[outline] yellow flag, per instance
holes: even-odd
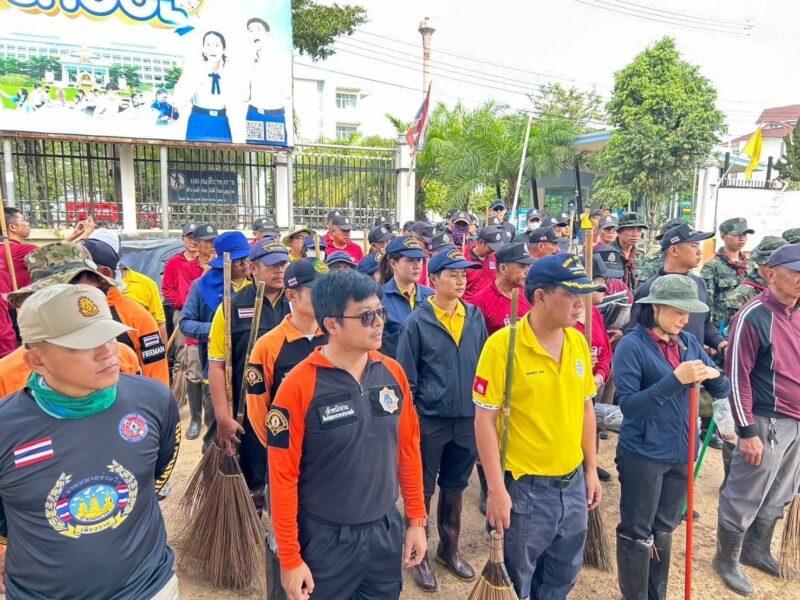
[[[750,162],[745,171],[746,179],[751,180],[753,171],[759,166],[763,144],[761,128],[759,128],[750,138],[740,153],[747,155],[750,159]]]

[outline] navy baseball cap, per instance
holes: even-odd
[[[558,253],[541,258],[534,262],[526,278],[526,286],[540,287],[549,284],[556,284],[574,293],[585,294],[597,291],[605,291],[605,286],[599,285],[590,280],[584,266],[577,257],[567,253]]]
[[[223,268],[224,262],[224,253],[229,253],[231,262],[232,261],[248,258],[251,248],[247,239],[242,232],[236,231],[231,231],[219,235],[214,241],[214,247],[217,255],[215,259],[211,260],[208,264],[213,268]]]
[[[195,230],[198,224],[194,222],[188,222],[182,226],[182,236],[193,236]]]
[[[427,244],[431,242],[435,234],[435,226],[431,223],[427,221],[417,221],[410,227],[410,232],[419,237]]]
[[[715,232],[703,232],[694,230],[688,223],[684,223],[665,232],[661,242],[661,247],[663,251],[671,246],[682,243],[687,243],[706,240],[715,236]]]
[[[493,201],[490,207],[490,210],[505,210],[506,206],[503,200],[498,198]]]
[[[792,271],[800,271],[800,245],[788,244],[775,250],[770,257],[768,265],[770,267],[782,266]]]
[[[398,253],[408,258],[417,259],[423,259],[426,255],[423,248],[418,240],[411,236],[397,236],[390,241],[386,248],[386,254],[391,254]]]
[[[284,283],[286,288],[290,289],[294,289],[301,286],[311,287],[317,283],[321,277],[329,272],[327,265],[323,262],[314,258],[301,258],[291,263],[287,268],[284,275]]]
[[[359,262],[357,266],[357,272],[370,276],[377,272],[379,268],[381,258],[382,260],[383,255],[379,253],[370,253]]]
[[[288,247],[279,242],[272,239],[267,241],[261,241],[251,247],[248,258],[252,262],[260,262],[265,265],[270,266],[289,261]]]
[[[536,260],[530,256],[528,244],[523,242],[517,242],[504,245],[501,249],[496,252],[495,256],[497,264],[513,262],[519,264],[532,265]]]
[[[329,267],[335,264],[346,264],[352,268],[356,268],[356,263],[352,257],[346,252],[342,251],[336,251],[327,256],[325,260],[325,264]]]
[[[393,233],[390,227],[383,225],[374,227],[369,231],[368,235],[368,239],[369,243],[376,243],[387,242],[393,237]]]
[[[569,219],[568,215],[563,213],[558,217],[547,217],[542,221],[541,226],[544,227],[548,227],[559,226],[563,227],[568,225]]]
[[[93,261],[98,265],[107,267],[116,272],[120,258],[119,255],[112,246],[105,242],[94,238],[83,239],[82,244],[89,252]]]
[[[449,232],[445,231],[434,236],[428,248],[433,252],[440,250],[446,246],[454,245],[452,236]]]
[[[593,277],[599,277],[619,279],[623,278],[623,271],[621,270],[610,269],[606,263],[602,255],[598,253],[593,253]]]
[[[556,234],[553,227],[549,226],[550,227],[540,227],[531,231],[528,235],[528,239],[530,243],[534,244],[542,242],[558,243],[563,239]]]
[[[478,230],[477,235],[477,239],[487,244],[492,250],[496,252],[505,245],[504,230],[498,227],[492,226],[487,226]]]
[[[454,223],[462,222],[468,225],[471,221],[469,214],[465,211],[461,210],[456,210],[448,219]]]
[[[214,225],[210,224],[205,224],[201,223],[196,225],[193,233],[193,237],[198,240],[213,240],[218,237],[218,230]]]
[[[351,221],[349,217],[343,215],[339,215],[332,218],[330,223],[344,231],[348,231],[352,230],[352,225]]]
[[[618,220],[616,216],[610,214],[602,217],[599,223],[599,229],[616,229],[618,224]]]
[[[252,231],[256,232],[273,233],[275,238],[279,232],[277,224],[264,218],[260,218],[253,221],[252,227]]]
[[[467,260],[456,248],[449,251],[439,253],[432,257],[428,265],[428,274],[436,274],[445,269],[476,269],[481,268],[481,265]]]
[[[526,217],[526,221],[529,222],[533,220],[537,220],[541,221],[541,214],[539,210],[535,209],[532,209],[527,212]]]
[[[331,221],[336,217],[338,217],[343,215],[342,211],[338,209],[334,209],[334,210],[329,211],[326,216],[326,220],[330,222]]]
[[[620,273],[620,275],[604,275],[607,277],[621,279],[622,277],[624,266],[620,257],[619,249],[614,246],[605,245],[603,246],[599,246],[594,249],[594,253],[600,256],[608,270],[609,273]]]
[[[373,220],[372,228],[376,228],[384,226],[391,230],[394,228],[393,222],[389,218],[388,216],[382,215]]]

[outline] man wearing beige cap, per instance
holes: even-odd
[[[94,286],[57,283],[31,294],[18,313],[19,330],[25,347],[25,362],[32,371],[26,388],[0,400],[0,540],[8,549],[0,559],[0,590],[10,600],[25,598],[131,598],[174,600],[178,598],[177,580],[172,569],[174,552],[167,546],[164,522],[155,495],[166,484],[177,458],[180,430],[177,406],[166,385],[147,377],[120,375],[116,339],[129,328],[114,320],[104,293]]]

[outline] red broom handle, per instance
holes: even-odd
[[[685,566],[685,600],[691,600],[692,579],[694,499],[694,460],[697,436],[697,420],[699,397],[698,384],[694,384],[690,389],[689,416],[689,429],[687,469],[687,496],[686,519],[686,543]]]

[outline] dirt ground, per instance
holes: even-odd
[[[723,585],[711,566],[715,545],[716,515],[719,487],[722,477],[721,452],[709,449],[696,494],[697,509],[701,515],[695,526],[695,546],[693,598],[697,600],[720,600],[738,597]],[[473,474],[473,480],[465,494],[464,509],[464,530],[462,534],[461,548],[464,555],[477,571],[481,569],[488,556],[483,517],[478,510],[479,495],[477,477]],[[180,526],[180,518],[173,514],[172,507],[183,489],[200,456],[201,441],[183,441],[178,462],[172,477],[173,490],[162,506],[171,539]],[[580,575],[577,584],[569,598],[573,600],[592,599],[616,599],[620,597],[615,574],[585,568]],[[440,589],[437,594],[424,593],[415,586],[410,576],[406,574],[402,599],[407,600],[428,600],[435,597],[452,599],[467,598],[474,584],[461,582],[445,571],[441,565],[433,563]],[[745,566],[746,572],[758,589],[754,599],[800,599],[800,581],[786,581],[777,579]],[[231,600],[236,598],[257,597],[210,588],[188,573],[179,571],[181,597],[190,600]],[[683,598],[685,547],[685,527],[679,527],[674,536],[669,600]],[[613,545],[614,529],[618,520],[619,484],[615,479],[603,485],[604,495],[602,507],[605,524]],[[616,443],[616,435],[612,434],[609,440],[601,442],[600,465],[615,474],[613,459]],[[436,529],[434,524],[429,543],[433,553],[437,542]],[[773,549],[777,553],[780,541],[777,533]]]

